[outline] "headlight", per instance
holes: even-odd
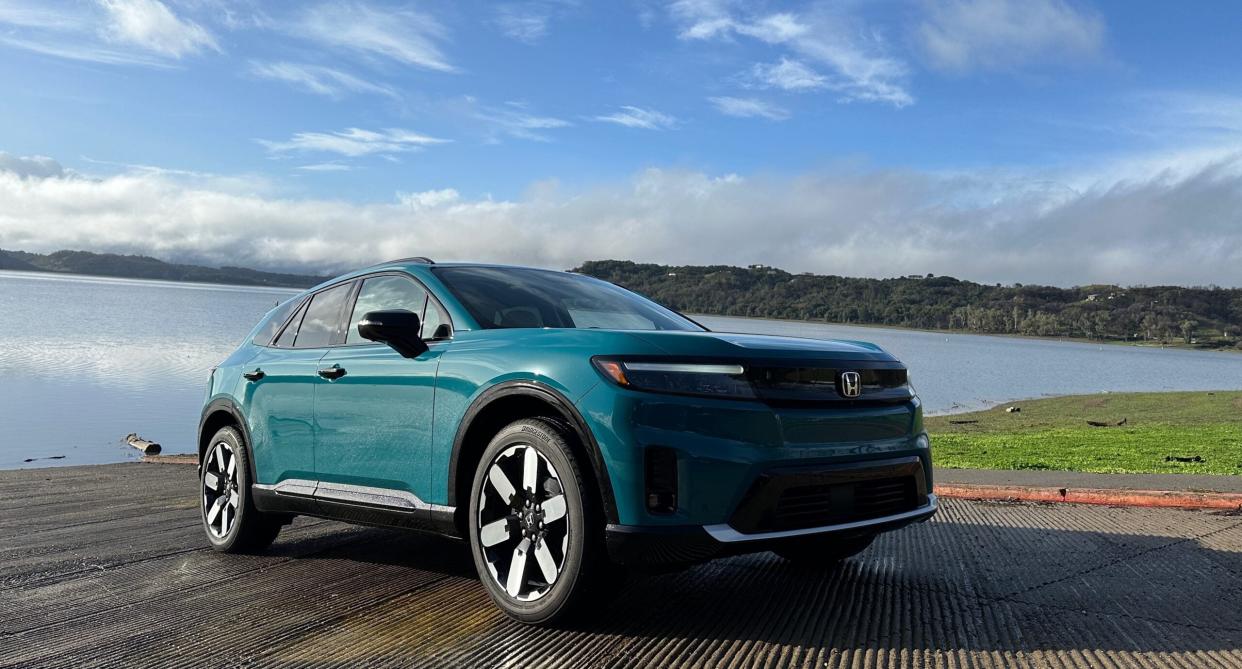
[[[922,449],[930,449],[930,442],[929,438],[927,434],[920,434],[916,439],[916,447]]]
[[[605,358],[595,358],[591,361],[605,377],[620,386],[637,390],[727,398],[755,398],[755,392],[746,378],[744,366],[737,364],[727,364],[623,361]]]

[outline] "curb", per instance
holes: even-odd
[[[140,461],[144,463],[169,464],[174,464],[197,465],[198,461],[197,456],[189,454],[176,454],[172,455],[144,455]]]
[[[1130,507],[1152,507],[1194,509],[1242,510],[1242,494],[1236,493],[1078,488],[1066,488],[957,484],[941,484],[935,486],[935,493],[941,497],[980,500],[1022,501],[1087,504]]]

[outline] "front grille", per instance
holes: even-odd
[[[912,456],[893,460],[865,462],[825,467],[787,467],[770,470],[758,476],[732,515],[730,525],[740,533],[755,533],[795,530],[844,524],[881,518],[915,510],[926,503],[928,491],[920,458]]]
[[[916,483],[912,477],[903,477],[865,481],[849,484],[799,486],[786,489],[780,496],[772,513],[757,529],[761,531],[787,530],[846,523],[892,515],[915,509],[919,505]]]
[[[757,396],[770,404],[787,406],[835,404],[842,401],[874,403],[891,403],[908,401],[911,396],[906,368],[900,366],[874,367],[875,363],[853,362],[844,366],[822,367],[790,367],[774,365],[746,365],[746,376]],[[854,398],[846,398],[841,387],[841,375],[845,372],[857,372],[859,376],[861,395]]]

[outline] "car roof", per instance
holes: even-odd
[[[399,267],[411,268],[415,267],[426,268],[459,267],[532,270],[565,273],[569,270],[561,270],[538,267],[496,263],[461,261],[439,262],[429,261],[424,258],[409,258],[389,261],[369,266],[357,271],[359,272],[372,271],[378,268]]]
[[[566,270],[558,270],[535,267],[477,262],[450,262],[438,263],[422,257],[399,259],[380,263],[349,271],[332,277],[310,288],[305,292],[314,292],[331,285],[367,274],[386,270],[401,269],[409,271],[415,275],[433,268],[444,267],[456,268],[460,267],[506,269],[514,269],[563,273],[571,273]]]

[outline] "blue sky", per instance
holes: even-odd
[[[883,276],[929,271],[991,281],[1242,283],[1242,223],[1237,216],[1242,87],[1237,71],[1242,6],[1234,3],[1090,2],[1079,0],[893,0],[779,3],[714,0],[591,2],[559,0],[501,3],[256,3],[227,0],[83,0],[64,3],[0,0],[0,165],[12,183],[0,182],[0,246],[44,250],[66,246],[298,269],[332,269],[405,252],[565,266],[598,256],[672,262],[766,262],[798,270]],[[353,250],[343,258],[326,250],[342,240]]]

